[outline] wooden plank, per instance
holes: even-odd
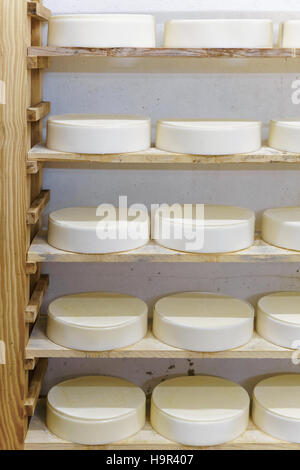
[[[24,314],[29,295],[28,280],[26,273],[26,230],[26,181],[27,177],[24,157],[28,151],[26,143],[27,131],[26,113],[27,101],[27,66],[25,50],[25,46],[30,44],[28,30],[27,4],[25,0],[1,0],[0,5],[0,42],[1,46],[0,63],[0,79],[6,84],[6,105],[0,105],[1,136],[0,155],[0,208],[1,216],[0,239],[0,267],[1,271],[0,296],[0,339],[5,344],[6,364],[0,365],[0,450],[14,450],[23,448],[24,436],[26,425],[24,421],[23,411],[25,394],[24,354],[25,350],[25,323]]]
[[[26,416],[33,416],[39,397],[40,392],[45,374],[47,370],[48,363],[48,359],[39,359],[39,360],[33,374],[30,384],[28,392],[28,396],[26,397],[24,407],[24,411]]]
[[[27,110],[27,120],[30,122],[36,122],[42,119],[50,113],[51,109],[51,104],[52,103],[43,101],[38,104],[34,106],[30,106]]]
[[[161,165],[178,164],[190,164],[195,166],[201,164],[232,164],[253,163],[257,164],[276,163],[300,163],[300,154],[287,152],[283,152],[264,146],[257,151],[252,153],[221,156],[193,155],[167,152],[154,148],[141,152],[118,154],[95,155],[60,152],[48,149],[44,144],[37,144],[28,152],[28,158],[30,161],[49,162],[76,162],[80,161],[119,164],[143,164],[148,165],[157,164]]]
[[[25,363],[24,365],[25,371],[31,371],[35,369],[38,359],[34,358],[30,358],[32,359],[25,359]]]
[[[39,195],[33,202],[31,206],[27,212],[27,219],[26,217],[27,224],[31,224],[32,225],[36,224],[39,220],[43,212],[43,211],[49,202],[50,198],[50,190],[42,190]]]
[[[127,47],[103,48],[71,47],[28,47],[28,56],[51,57],[83,56],[114,57],[124,58],[135,57],[165,57],[187,58],[191,57],[196,58],[221,58],[234,59],[264,58],[262,59],[273,58],[300,58],[300,49],[290,48],[262,48],[258,49],[252,48],[131,48]]]
[[[37,263],[34,262],[34,263],[27,262],[26,264],[26,268],[25,268],[27,276],[28,275],[32,275],[36,274],[38,266],[37,267]]]
[[[51,15],[51,11],[40,3],[35,1],[28,1],[27,4],[27,14],[32,17],[42,22],[46,22],[50,19]]]
[[[110,351],[98,352],[88,352],[69,349],[56,344],[49,340],[46,334],[46,316],[39,316],[38,322],[35,325],[26,348],[26,359],[50,357],[55,358],[159,358],[182,359],[194,359],[213,358],[217,359],[224,358],[249,358],[253,359],[264,358],[271,358],[275,359],[284,358],[291,358],[294,351],[292,350],[280,347],[266,341],[255,332],[250,342],[240,347],[233,350],[210,353],[196,352],[179,349],[165,344],[156,339],[152,332],[150,327],[145,337],[139,342],[128,347]]]
[[[46,292],[49,285],[49,275],[42,275],[37,283],[32,295],[30,301],[25,310],[25,319],[27,323],[34,323],[38,315]]]
[[[28,252],[28,262],[110,262],[188,262],[186,263],[197,262],[221,263],[228,262],[300,262],[300,252],[279,248],[266,243],[257,235],[253,246],[245,250],[229,253],[212,254],[190,253],[179,252],[165,248],[151,241],[146,245],[136,250],[121,253],[105,254],[79,254],[56,249],[47,243],[47,231],[40,231],[34,239]]]
[[[42,164],[37,161],[28,161],[27,159],[26,164],[26,166],[27,174],[30,175],[36,174],[41,170],[42,166]]]
[[[209,447],[191,447],[182,445],[168,440],[154,431],[148,420],[144,428],[139,432],[133,436],[123,441],[103,446],[87,446],[69,442],[61,439],[48,430],[45,423],[45,416],[46,400],[39,400],[35,414],[31,421],[25,443],[25,450],[153,450],[237,450],[294,450],[300,450],[300,445],[281,441],[260,431],[250,419],[246,432],[233,441],[220,445]]]
[[[40,57],[35,56],[31,57],[27,57],[27,68],[31,70],[36,69],[45,69],[50,67],[50,61],[49,57]]]

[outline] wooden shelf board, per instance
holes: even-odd
[[[121,253],[105,254],[79,254],[56,249],[47,243],[47,231],[40,231],[36,236],[33,241],[28,252],[27,263],[52,262],[130,262],[220,262],[218,263],[228,262],[300,262],[300,252],[283,249],[269,245],[260,239],[257,235],[253,246],[245,250],[231,253],[212,254],[190,253],[178,252],[163,247],[151,241],[143,247],[136,250]]]
[[[33,18],[42,22],[46,22],[50,19],[51,15],[51,11],[40,3],[36,1],[28,1],[27,4],[27,13]]]
[[[30,106],[27,110],[27,121],[30,122],[36,122],[42,119],[50,113],[51,109],[51,103],[49,102],[41,101],[41,102],[37,104],[34,106]]]
[[[143,430],[124,441],[102,446],[89,446],[72,443],[61,439],[53,434],[46,428],[45,421],[45,400],[40,399],[36,408],[35,413],[31,421],[25,442],[25,450],[94,450],[92,449],[106,450],[186,450],[184,449],[195,450],[217,449],[222,450],[261,450],[265,449],[276,450],[300,450],[300,445],[281,441],[263,433],[250,421],[246,432],[234,441],[221,445],[210,447],[187,447],[168,440],[154,431],[151,426],[148,420]]]
[[[262,338],[255,332],[251,341],[247,344],[241,347],[232,350],[213,353],[205,353],[182,350],[165,344],[156,339],[150,330],[145,337],[139,342],[128,347],[116,350],[101,352],[88,352],[69,349],[54,343],[47,338],[46,333],[46,316],[40,316],[31,334],[26,350],[26,359],[41,358],[123,358],[170,358],[174,359],[225,358],[291,358],[294,351],[277,346],[268,342]]]
[[[28,161],[51,162],[75,162],[79,161],[90,162],[96,162],[114,164],[142,164],[149,165],[153,164],[157,165],[184,164],[190,164],[194,165],[201,164],[225,164],[260,163],[264,164],[269,163],[300,163],[300,154],[295,153],[283,152],[264,146],[259,150],[252,153],[223,156],[213,156],[193,155],[167,152],[154,148],[141,152],[103,155],[79,154],[54,151],[46,148],[45,144],[37,144],[28,152]]]
[[[32,57],[36,56],[41,57],[49,57],[86,56],[111,57],[127,58],[132,57],[166,57],[221,58],[238,58],[242,59],[257,58],[300,58],[300,49],[290,48],[264,48],[260,49],[254,48],[233,48],[229,49],[219,48],[131,48],[127,47],[101,48],[73,47],[39,47],[35,46],[28,48],[28,56]]]

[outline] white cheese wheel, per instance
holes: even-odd
[[[145,413],[146,398],[142,389],[125,380],[113,377],[97,376],[86,376],[65,381],[55,386],[49,391],[47,402],[46,424],[49,430],[62,439],[80,444],[91,445],[102,445],[128,438],[142,429],[145,423]]]
[[[138,210],[135,216],[132,210],[124,213],[112,206],[108,210],[107,216],[104,209],[100,209],[95,207],[78,207],[62,209],[51,213],[49,216],[48,243],[55,248],[66,251],[91,254],[99,254],[119,252],[133,250],[142,246],[148,243],[150,234],[150,226],[148,212]]]
[[[160,245],[174,250],[186,252],[209,253],[219,253],[239,251],[250,247],[254,242],[255,214],[252,210],[232,206],[212,205],[194,205],[189,204],[183,205],[177,205],[170,206],[171,210],[158,209],[155,213],[152,228],[152,236]]]
[[[151,145],[151,119],[143,117],[126,115],[100,115],[78,114],[67,114],[49,117],[47,125],[47,147],[52,150],[75,153],[90,154],[108,154],[134,152],[147,150]]]
[[[142,300],[128,295],[106,292],[89,292],[70,295],[59,298],[50,303],[48,310],[47,335],[51,341],[68,348],[86,351],[105,351],[125,347],[138,342],[147,334],[147,305]]]
[[[284,441],[288,441],[296,443],[300,443],[300,374],[285,374],[271,377],[258,383],[253,392],[253,404],[252,413],[254,423],[264,432]]]
[[[300,48],[300,20],[289,20],[284,22],[283,22],[280,27],[280,36],[279,43],[280,47],[285,48]]]
[[[235,439],[246,430],[249,416],[249,397],[246,391],[236,383],[218,377],[206,376],[185,376],[167,380],[158,385],[153,391],[151,405],[151,424],[156,431],[168,439],[185,445],[200,446],[218,445]]]
[[[165,24],[164,47],[193,48],[268,48],[273,46],[273,25],[271,20],[265,19],[177,19],[169,21]]]
[[[263,297],[258,301],[257,310],[256,328],[259,334],[270,342],[283,347],[294,349],[298,349],[300,345],[300,292],[293,292],[276,292]]]
[[[263,213],[262,226],[262,236],[263,240],[270,244],[283,248],[300,251],[300,206],[298,207],[290,207],[276,208],[267,210]]]
[[[235,298],[211,293],[193,292],[184,292],[162,298],[154,305],[153,330],[155,336],[161,341],[174,347],[194,351],[211,352],[222,351],[238,347],[248,342],[251,338],[253,333],[254,309],[249,303]]]
[[[261,146],[261,122],[251,121],[206,120],[192,119],[185,120],[179,119],[174,119],[170,120],[162,120],[158,121],[157,126],[156,147],[165,151],[188,154],[211,155],[225,155],[246,153],[257,151]]]
[[[156,33],[155,18],[150,15],[128,14],[78,14],[74,15],[68,15],[52,16],[49,21],[48,40],[48,46],[101,48],[118,47],[155,47],[156,37]]]
[[[270,123],[269,146],[275,149],[283,151],[291,152],[300,153],[300,121],[292,120],[278,121],[272,120]]]

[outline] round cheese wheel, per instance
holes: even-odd
[[[300,345],[300,292],[276,292],[263,297],[258,301],[257,310],[256,328],[259,334],[270,342],[283,347],[294,349],[298,349]]]
[[[254,309],[249,303],[235,298],[210,293],[194,292],[184,292],[162,298],[154,305],[153,330],[155,336],[161,341],[175,347],[194,351],[211,352],[221,351],[236,348],[248,342],[251,338],[253,333]]]
[[[300,443],[300,374],[287,374],[270,377],[258,383],[253,392],[253,404],[252,413],[254,422],[262,431],[279,439],[296,443]]]
[[[279,40],[280,47],[285,48],[300,48],[300,20],[289,20],[282,23],[280,29],[280,42]]]
[[[143,117],[126,115],[106,115],[72,114],[53,116],[48,119],[47,128],[47,147],[52,150],[66,152],[88,154],[108,154],[134,152],[147,150],[151,145],[151,119]]]
[[[68,348],[86,351],[103,351],[125,347],[140,341],[147,333],[147,315],[148,309],[146,304],[138,298],[122,294],[107,292],[89,292],[70,295],[59,298],[50,303],[48,310],[47,335],[51,341]]]
[[[158,121],[157,126],[156,147],[165,151],[188,154],[211,155],[227,155],[245,153],[257,151],[261,146],[261,122],[249,121],[204,120],[192,119],[186,120],[176,119],[170,120],[162,120]]]
[[[269,145],[271,147],[278,150],[290,152],[300,153],[300,121],[293,120],[277,121],[272,120],[270,124]]]
[[[165,26],[164,47],[193,48],[268,48],[273,46],[273,25],[271,20],[265,19],[175,19],[167,22]]]
[[[238,251],[250,247],[254,242],[255,213],[250,210],[233,206],[190,204],[182,205],[176,204],[172,206],[162,206],[155,212],[152,227],[152,236],[160,245],[174,250],[186,252],[209,253],[218,253]]]
[[[284,207],[282,208],[276,208],[267,210],[263,213],[262,226],[262,236],[263,240],[270,244],[283,248],[300,251],[300,207]]]
[[[204,376],[186,376],[167,380],[158,385],[153,391],[151,405],[151,424],[158,433],[171,440],[185,445],[200,446],[218,445],[235,439],[246,430],[249,416],[249,397],[246,391],[236,383],[218,377]]]
[[[46,424],[49,430],[62,439],[80,444],[93,445],[102,445],[128,438],[142,429],[145,423],[145,413],[146,398],[142,389],[125,380],[113,377],[97,376],[86,376],[65,381],[55,386],[49,391],[47,402]]]
[[[108,213],[103,205],[98,208],[94,207],[79,207],[62,209],[52,213],[49,216],[48,243],[54,247],[61,250],[80,253],[95,254],[99,254],[121,252],[135,249],[148,243],[150,230],[149,217],[147,212],[138,210],[135,216],[132,211],[124,213],[112,206],[108,206]]]
[[[48,46],[101,48],[118,47],[155,47],[156,37],[156,32],[155,19],[152,15],[118,14],[78,14],[74,15],[68,15],[52,16],[49,21],[48,40]]]

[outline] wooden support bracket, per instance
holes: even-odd
[[[29,175],[33,175],[39,173],[40,169],[41,171],[42,166],[39,162],[35,161],[26,160],[26,166],[27,174]]]
[[[47,369],[48,363],[48,359],[39,359],[29,386],[28,395],[25,401],[25,411],[24,409],[25,416],[33,416],[38,400],[43,381]]]
[[[33,1],[28,1],[27,4],[27,12],[29,16],[33,17],[33,18],[42,22],[46,22],[50,19],[51,15],[51,11],[47,8],[42,5],[41,3]]]
[[[28,275],[32,275],[36,274],[37,270],[37,266],[38,266],[36,262],[27,262],[26,265],[26,274]]]
[[[30,359],[25,359],[25,363],[24,365],[25,371],[30,371],[34,370],[37,364],[37,359],[35,358],[28,358]]]
[[[27,110],[27,121],[30,122],[36,122],[42,119],[50,113],[51,108],[51,104],[52,103],[43,101],[38,104],[34,106],[29,107]]]
[[[49,275],[42,275],[37,283],[30,300],[28,305],[25,310],[25,321],[28,323],[34,323],[38,315],[47,289],[49,285]]]
[[[36,224],[40,218],[44,210],[50,199],[50,191],[48,190],[42,190],[38,197],[33,201],[32,205],[28,211],[27,214],[27,224],[32,225]]]
[[[50,64],[50,60],[49,57],[42,57],[32,56],[28,56],[27,59],[27,68],[31,70],[34,69],[44,69],[49,68]]]

